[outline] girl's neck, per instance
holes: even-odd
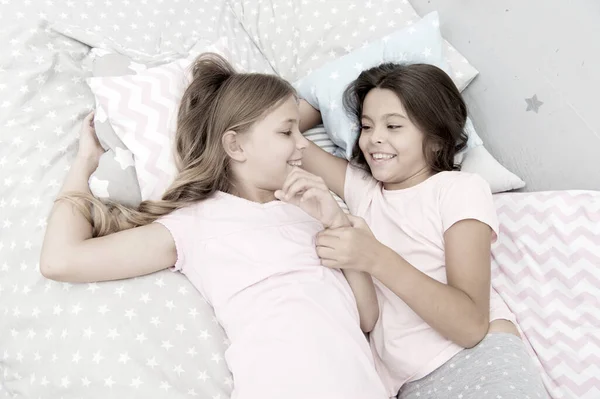
[[[383,182],[384,189],[389,191],[406,189],[413,187],[423,182],[435,174],[428,166],[424,167],[408,177],[398,182]]]
[[[267,203],[276,200],[275,196],[273,191],[260,189],[255,187],[251,187],[247,184],[240,183],[232,184],[232,185],[229,191],[229,194],[254,202],[259,203]]]

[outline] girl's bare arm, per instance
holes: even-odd
[[[333,192],[344,200],[344,191],[346,168],[348,164],[347,160],[332,155],[322,149],[312,142],[310,142],[303,155],[302,168],[311,173],[321,177],[329,188]],[[314,108],[305,100],[301,100],[300,105],[300,131],[303,132],[315,126],[321,122],[321,116],[319,111]]]
[[[163,225],[153,224],[128,230],[102,237],[92,238],[92,227],[86,218],[69,201],[57,201],[52,209],[48,222],[41,253],[40,266],[41,273],[46,277],[54,280],[73,282],[90,282],[121,279],[143,275],[167,268],[175,263],[176,257],[174,242],[167,229]],[[60,193],[73,191],[89,193],[87,182],[95,167],[95,161],[78,157],[73,164]]]
[[[50,214],[41,252],[40,265],[41,273],[48,278],[61,281],[76,282],[89,282],[120,279],[147,274],[173,265],[176,260],[175,244],[167,229],[161,225],[153,224],[120,232],[103,237],[92,238],[92,227],[84,215],[69,201],[62,200],[55,203]],[[77,192],[90,194],[88,186],[89,177],[96,168],[100,157],[104,151],[98,142],[94,130],[92,113],[85,118],[80,133],[78,154],[69,171],[59,194]]]
[[[418,315],[439,333],[462,347],[471,348],[480,342],[486,335],[489,327],[490,275],[490,246],[492,231],[489,226],[477,220],[468,219],[460,221],[448,229],[444,235],[445,244],[447,284],[434,279],[420,271],[391,249],[386,247],[381,250],[378,261],[373,263],[372,275],[380,281],[403,300]]]

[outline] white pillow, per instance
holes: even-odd
[[[508,191],[522,188],[525,186],[525,182],[517,176],[509,171],[494,158],[482,144],[468,149],[463,156],[462,165],[462,171],[476,173],[483,177],[489,184],[493,193]]]
[[[173,156],[173,141],[176,128],[177,115],[181,98],[191,79],[188,69],[196,55],[200,52],[216,52],[230,59],[226,39],[221,37],[218,41],[185,59],[180,59],[167,64],[139,71],[134,75],[111,77],[88,77],[87,81],[96,98],[96,119],[103,121],[108,120],[117,135],[134,156],[134,162],[142,200],[159,200],[172,182],[177,172]]]
[[[408,0],[379,0],[359,1],[337,0],[299,0],[293,1],[271,0],[244,0],[229,2],[233,12],[243,24],[244,29],[250,36],[278,74],[288,80],[294,81],[319,68],[327,62],[350,52],[384,36],[417,23],[421,18]],[[477,76],[478,72],[458,50],[443,39],[444,57],[450,67],[453,79],[461,91]]]

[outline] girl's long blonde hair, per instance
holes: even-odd
[[[178,114],[174,151],[178,174],[160,201],[142,201],[137,209],[129,208],[112,201],[102,202],[88,193],[72,192],[60,196],[58,200],[66,200],[75,205],[92,224],[94,237],[102,236],[122,230],[148,224],[169,213],[207,198],[217,191],[230,192],[232,181],[230,161],[222,145],[222,135],[228,131],[245,132],[270,109],[283,100],[296,93],[287,81],[273,75],[250,73],[237,73],[225,59],[217,54],[204,53],[192,65],[192,81],[183,96]]]

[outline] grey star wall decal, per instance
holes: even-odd
[[[527,106],[526,111],[533,111],[536,113],[538,113],[540,106],[544,104],[544,103],[538,100],[537,95],[533,95],[533,97],[524,99],[526,100]]]

